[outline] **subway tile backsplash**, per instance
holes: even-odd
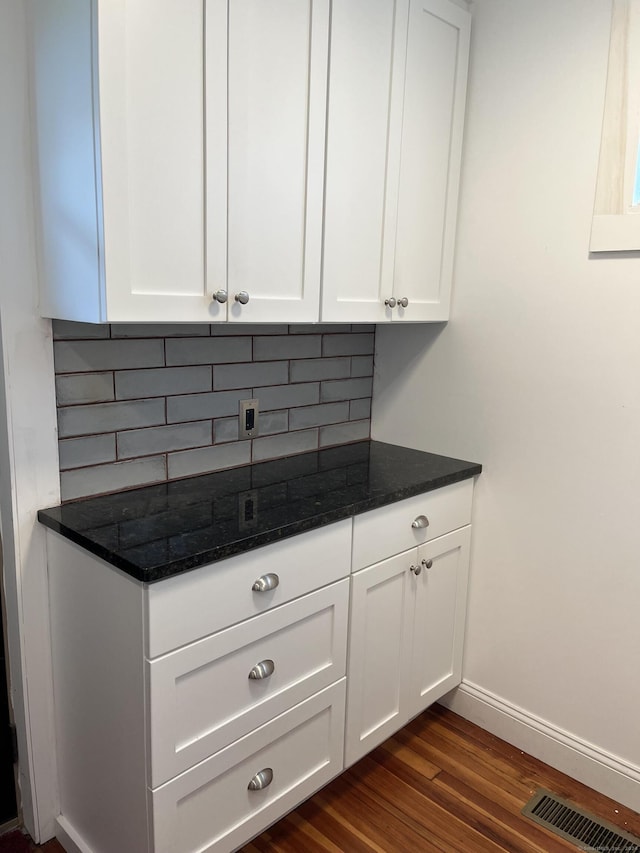
[[[369,438],[375,325],[296,325],[116,324],[101,326],[63,321],[53,321],[62,501],[203,473]],[[249,440],[238,439],[238,401],[249,398],[259,399],[259,436]]]

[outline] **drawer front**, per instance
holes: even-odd
[[[471,519],[471,509],[473,489],[473,480],[469,479],[365,513],[354,518],[352,571],[355,571],[433,539],[469,523]],[[428,526],[412,528],[412,523],[421,517],[428,519]]]
[[[346,519],[337,523],[298,535],[151,585],[146,588],[147,628],[147,657],[153,658],[268,610],[348,575],[350,570],[351,520]],[[257,592],[252,589],[254,583],[267,575],[276,575],[279,583],[275,588]]]
[[[240,846],[297,805],[330,780],[342,770],[345,696],[345,679],[319,693],[187,772],[150,793],[155,853],[214,853],[226,853]],[[260,772],[269,769],[273,774],[271,783],[259,790],[249,790],[249,783]]]
[[[151,787],[158,786],[344,676],[346,663],[349,579],[343,580],[148,663],[151,729]],[[251,671],[262,678],[249,678]]]

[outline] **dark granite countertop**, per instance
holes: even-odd
[[[38,518],[43,524],[140,581],[153,582],[387,504],[480,474],[482,465],[373,441],[365,441],[98,497],[84,499],[39,511]]]

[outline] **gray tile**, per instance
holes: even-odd
[[[258,335],[287,335],[289,328],[287,324],[251,324],[229,323],[223,323],[221,324],[211,324],[211,335],[216,336]]]
[[[171,366],[206,364],[220,364],[251,361],[252,353],[251,337],[242,336],[242,337],[175,338],[166,340],[166,365]]]
[[[354,399],[371,396],[373,380],[370,378],[360,378],[330,381],[321,382],[321,402],[330,402],[340,400],[345,400]]]
[[[313,335],[298,336],[292,335],[283,335],[281,336],[255,336],[253,344],[253,357],[255,361],[260,361],[280,359],[309,358],[321,357],[321,335]]]
[[[156,396],[177,395],[198,392],[212,391],[212,366],[205,365],[193,367],[161,368],[138,370],[119,371],[115,373],[115,380],[116,398],[120,400],[125,399],[147,398]]]
[[[351,377],[356,377],[373,376],[374,361],[373,356],[355,356],[351,358]]]
[[[60,440],[59,445],[59,454],[60,470],[63,470],[115,461],[116,457],[115,434],[106,434],[82,438]]]
[[[221,418],[215,420],[213,426],[213,438],[214,444],[221,444],[239,440],[239,418],[237,417]]]
[[[286,410],[282,411],[260,412],[260,431],[262,435],[268,435],[286,432],[289,428],[289,411]]]
[[[211,445],[212,441],[212,424],[210,420],[196,422],[125,431],[117,434],[118,459],[122,459],[148,455]]]
[[[290,364],[290,378],[291,382],[297,382],[329,379],[348,378],[351,374],[351,359],[347,357],[341,358],[322,358],[299,360],[293,360]]]
[[[323,336],[323,356],[356,355],[369,355],[374,353],[374,342],[375,338],[374,334],[343,334],[327,335]]]
[[[369,419],[371,415],[371,398],[361,398],[361,399],[350,400],[350,411],[349,420],[354,420]]]
[[[161,367],[164,363],[164,342],[160,340],[129,340],[75,341],[58,341],[54,343],[54,353],[55,369],[57,373],[81,372],[111,370],[127,368]]]
[[[175,396],[167,398],[167,423],[174,423],[220,417],[238,414],[239,400],[252,398],[252,389],[240,389],[239,390]]]
[[[63,408],[58,410],[58,425],[60,437],[64,437],[113,432],[124,429],[158,425],[165,423],[165,404],[163,398],[148,400],[140,400]]]
[[[145,459],[128,461],[77,469],[61,473],[61,497],[64,501],[86,496],[116,491],[127,488],[159,482],[166,480],[166,465],[164,455]]]
[[[323,447],[342,444],[360,440],[368,439],[370,434],[370,420],[363,420],[361,421],[353,421],[349,423],[327,426],[320,428],[320,446]]]
[[[351,328],[350,323],[342,324],[317,323],[319,324],[294,324],[289,327],[290,334],[307,334],[342,333],[349,332]]]
[[[200,449],[184,451],[170,454],[168,458],[168,471],[170,480],[182,477],[219,470],[250,463],[251,441],[243,441]]]
[[[214,390],[219,390],[248,387],[257,387],[281,384],[287,383],[289,378],[289,366],[287,361],[274,361],[266,363],[257,363],[251,362],[246,364],[228,365],[216,365],[213,372],[213,384]]]
[[[94,324],[54,319],[52,322],[53,340],[74,339],[100,339],[109,338],[110,328],[108,324]]]
[[[281,385],[256,389],[254,396],[258,398],[260,411],[262,412],[270,410],[317,404],[319,400],[319,383],[306,383],[291,385]]]
[[[142,338],[147,337],[154,338],[175,337],[182,336],[186,337],[203,336],[209,336],[210,332],[209,324],[187,323],[112,323],[111,328],[111,338]]]
[[[253,439],[253,461],[260,461],[304,452],[316,449],[318,445],[318,429],[310,429],[302,431],[291,432],[264,438]]]
[[[57,405],[61,406],[75,404],[106,402],[114,401],[114,381],[112,372],[105,372],[101,373],[77,374],[69,374],[57,376],[55,380]]]
[[[274,411],[274,412],[259,413],[259,436],[275,434],[288,431],[288,411]],[[214,443],[217,444],[238,440],[239,435],[238,424],[238,417],[232,417],[217,419],[214,423]]]
[[[289,425],[291,430],[295,430],[347,421],[349,418],[349,402],[338,402],[328,404],[291,409],[289,413]]]

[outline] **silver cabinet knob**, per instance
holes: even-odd
[[[262,576],[255,581],[252,586],[252,590],[256,592],[265,592],[277,588],[279,584],[279,578],[277,574],[273,573],[269,573]]]
[[[421,565],[416,566],[412,565],[411,564],[410,569],[410,570],[415,576],[419,576],[421,573],[422,569]]]
[[[390,308],[394,308],[395,307],[397,303],[395,297],[391,297],[385,300],[385,305]]]
[[[261,790],[269,786],[273,780],[273,769],[267,767],[257,773],[250,781],[248,785],[248,790],[253,791]]]
[[[221,289],[213,294],[213,300],[219,303],[226,303],[228,296],[227,291]]]
[[[247,304],[249,301],[249,294],[245,291],[241,291],[235,295],[235,301],[243,305]]]
[[[421,562],[422,566],[423,566],[427,569],[431,569],[433,564],[433,560],[427,560],[423,559]]]
[[[404,308],[408,307],[409,301],[407,297],[403,297],[398,300],[398,306]]]
[[[271,676],[275,669],[274,661],[270,659],[265,659],[254,666],[250,671],[248,677],[251,680],[262,680]]]
[[[428,518],[424,515],[418,515],[411,524],[411,527],[415,529],[421,529],[429,527],[429,522]]]

